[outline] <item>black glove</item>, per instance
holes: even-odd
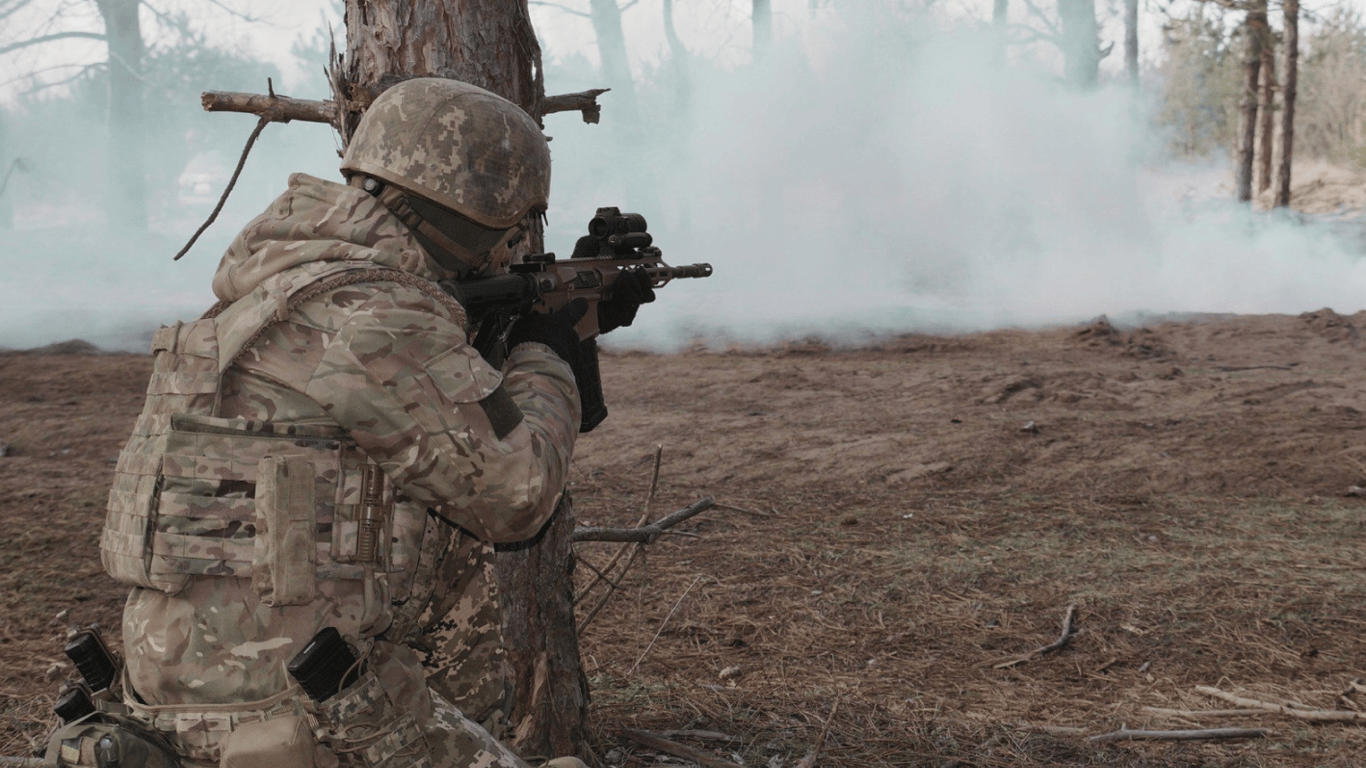
[[[588,311],[588,302],[581,297],[570,302],[560,309],[551,314],[529,313],[521,316],[513,325],[509,332],[507,346],[510,351],[522,343],[534,342],[544,344],[577,370],[580,345],[580,339],[574,327]]]
[[[654,302],[655,294],[650,276],[645,269],[633,269],[620,274],[612,285],[612,296],[610,300],[599,302],[597,312],[600,333],[607,333],[619,327],[627,327],[632,324],[641,304]]]

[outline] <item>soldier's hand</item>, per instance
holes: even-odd
[[[643,269],[633,269],[620,274],[612,285],[612,298],[598,304],[598,325],[601,333],[607,333],[619,327],[627,327],[632,324],[641,304],[655,301],[655,294],[649,274]]]
[[[577,298],[550,314],[530,313],[521,316],[513,325],[509,332],[507,343],[509,351],[521,344],[532,342],[545,344],[558,356],[577,370],[580,342],[575,326],[588,311],[589,305],[585,299]]]

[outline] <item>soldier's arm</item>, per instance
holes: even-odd
[[[438,509],[441,514],[484,540],[498,542],[522,540],[535,534],[551,514],[564,487],[580,415],[578,398],[569,366],[540,344],[521,344],[509,358],[505,374],[488,366],[468,344],[463,330],[426,297],[404,288],[358,305],[330,340],[305,394],[321,404],[385,470],[403,495]]]

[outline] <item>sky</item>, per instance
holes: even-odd
[[[645,129],[629,129],[615,120],[613,94],[603,96],[604,124],[584,125],[573,112],[546,118],[555,164],[547,247],[567,251],[598,204],[644,212],[669,263],[710,262],[715,276],[668,286],[635,326],[614,333],[611,344],[669,349],[702,340],[719,348],[813,335],[856,341],[878,334],[1080,323],[1104,313],[1120,321],[1168,313],[1313,311],[1327,305],[1346,314],[1366,307],[1366,276],[1357,247],[1333,228],[1251,213],[1224,200],[1229,168],[1220,162],[1174,163],[1162,154],[1163,137],[1150,128],[1151,102],[1118,83],[1082,94],[1061,86],[1049,55],[1021,56],[1004,69],[991,63],[990,41],[962,21],[971,7],[942,0],[944,11],[911,20],[876,1],[813,10],[809,0],[774,0],[776,47],[773,59],[757,67],[749,58],[748,1],[678,0],[678,34],[699,56],[686,105],[653,86]],[[103,344],[136,349],[148,326],[201,312],[212,300],[206,286],[227,239],[298,170],[336,179],[336,145],[324,127],[293,124],[267,130],[227,211],[184,261],[168,261],[189,234],[184,224],[127,240],[87,227],[33,227],[17,234],[6,280],[23,284],[17,301],[0,310],[0,347],[32,346],[82,335]],[[548,5],[535,5],[532,15],[546,55],[549,93],[595,86],[593,39],[587,20]],[[326,3],[304,1],[271,10],[269,26],[226,17],[212,23],[213,40],[278,57],[300,33],[313,30]],[[658,0],[643,0],[623,16],[639,82],[656,82],[664,43]],[[284,131],[317,139],[285,145]],[[281,57],[284,84],[296,77]]]

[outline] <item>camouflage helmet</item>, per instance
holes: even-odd
[[[510,229],[533,210],[544,208],[548,202],[550,162],[547,140],[534,120],[516,104],[480,88],[454,79],[419,78],[400,82],[379,95],[362,118],[344,154],[341,170],[348,176],[357,173],[368,175],[418,196],[490,229]]]

